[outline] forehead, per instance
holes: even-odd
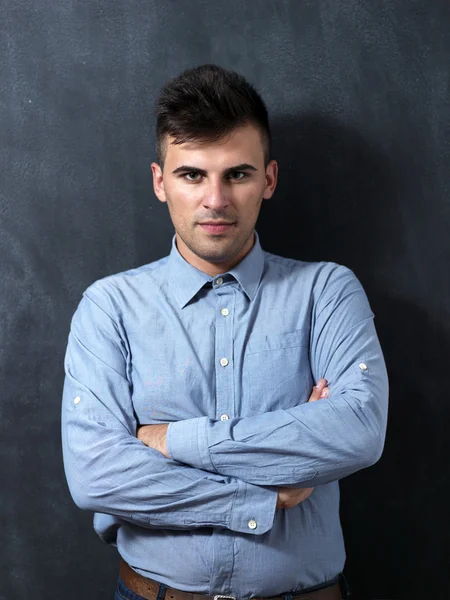
[[[260,132],[254,125],[246,125],[237,128],[219,140],[211,142],[191,142],[180,144],[173,144],[174,138],[169,136],[167,140],[166,163],[176,167],[176,163],[185,163],[189,158],[189,164],[200,166],[212,165],[225,166],[230,162],[237,164],[247,162],[264,162],[264,149]]]

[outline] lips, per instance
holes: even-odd
[[[230,230],[230,228],[234,225],[233,223],[219,222],[213,223],[215,222],[209,222],[205,223],[200,223],[201,227],[210,233],[222,233]]]

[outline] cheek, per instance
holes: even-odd
[[[231,194],[235,201],[244,206],[251,206],[253,207],[259,203],[259,201],[263,194],[263,191],[258,183],[254,182],[250,183],[249,182],[240,185],[236,184],[232,190]]]
[[[250,201],[248,197],[244,205],[247,214],[252,214],[253,215],[258,213],[261,207],[262,202],[263,198],[263,193],[258,187],[253,193]]]
[[[186,194],[184,190],[181,190],[175,186],[170,188],[171,189],[166,189],[166,193],[167,201],[172,215],[184,215],[189,213],[192,203],[192,199]]]
[[[182,212],[190,210],[194,208],[198,202],[200,202],[202,198],[202,193],[199,186],[193,186],[186,185],[180,182],[179,184],[176,183],[169,188],[169,194],[173,202],[172,202],[178,210]]]

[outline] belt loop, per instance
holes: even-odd
[[[344,600],[350,597],[351,595],[351,591],[348,582],[343,573],[340,573],[339,578],[339,582],[341,591],[342,599]]]
[[[167,588],[168,586],[164,584],[160,583],[159,586],[157,597],[157,599],[155,600],[164,600],[166,593]]]

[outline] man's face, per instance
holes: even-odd
[[[163,174],[157,163],[152,163],[155,193],[160,201],[167,202],[169,211],[176,233],[177,248],[182,256],[197,268],[213,276],[231,269],[249,252],[254,243],[254,227],[260,210],[262,199],[271,197],[276,187],[278,169],[276,161],[272,161],[264,169],[264,151],[259,130],[251,124],[234,129],[230,136],[213,143],[189,143],[174,145],[172,137],[168,138]],[[205,223],[214,223],[225,222],[226,226],[221,228],[207,227]]]

